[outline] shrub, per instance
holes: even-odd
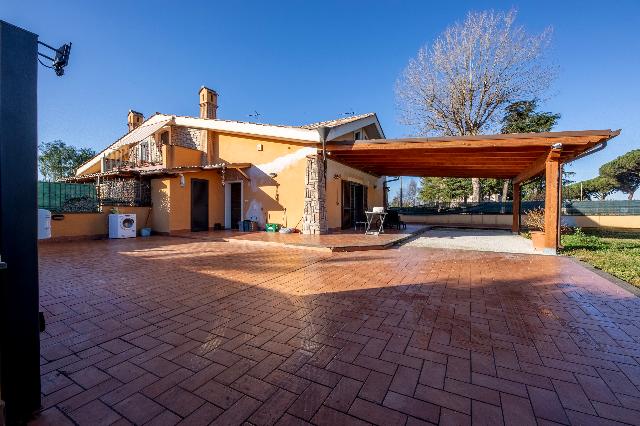
[[[545,213],[543,207],[537,207],[537,208],[529,210],[525,212],[526,215],[523,221],[524,225],[531,230],[538,231],[544,231],[545,227]]]
[[[545,232],[545,213],[544,208],[538,206],[537,208],[529,210],[525,212],[526,216],[523,221],[524,225],[531,230]],[[561,222],[560,227],[560,233],[564,235],[573,233],[574,229],[566,224]]]

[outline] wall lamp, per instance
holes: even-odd
[[[179,178],[180,186],[184,188],[185,186],[185,178],[183,174],[179,174]]]

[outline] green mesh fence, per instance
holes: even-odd
[[[421,215],[484,214],[499,214],[512,215],[512,201],[506,202],[438,202],[426,203],[415,207],[389,208],[405,215]],[[564,201],[562,207],[562,215],[640,215],[640,200],[605,200],[601,201]],[[521,212],[523,213],[536,208],[544,208],[544,201],[522,201]]]
[[[568,201],[563,204],[563,214],[570,215],[611,215],[615,216],[620,215],[640,215],[640,200],[604,200],[600,201]]]
[[[99,204],[97,194],[96,186],[92,184],[82,184],[51,182],[38,182],[38,207],[58,213],[71,212],[95,212],[99,211]]]

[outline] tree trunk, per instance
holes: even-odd
[[[628,200],[631,200],[629,201],[633,200],[634,195],[635,191],[631,191],[633,192],[629,192],[628,195]]]
[[[505,179],[503,185],[502,197],[501,201],[503,202],[507,202],[509,183],[509,179]]]
[[[472,202],[479,202],[480,200],[480,189],[481,191],[480,183],[480,179],[478,178],[472,178]]]

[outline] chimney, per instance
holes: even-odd
[[[217,111],[218,104],[217,102],[218,96],[217,92],[211,89],[202,86],[199,92],[200,104],[200,118],[216,119],[217,117],[216,111]]]
[[[143,114],[132,110],[129,110],[127,117],[127,121],[128,129],[129,132],[140,126],[144,120],[144,118]]]

